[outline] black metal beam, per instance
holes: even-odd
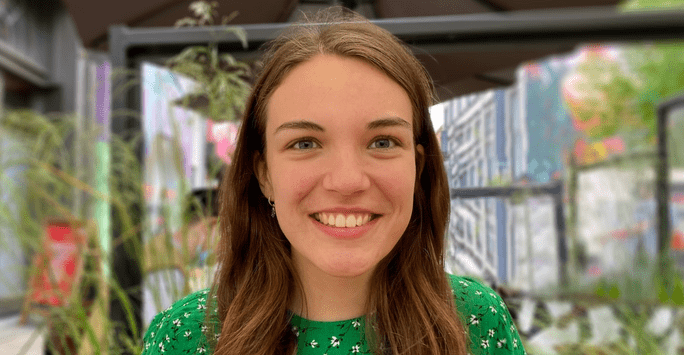
[[[376,24],[388,30],[413,46],[421,53],[441,53],[508,48],[518,48],[522,46],[554,46],[602,41],[630,41],[675,40],[684,38],[684,11],[631,13],[619,12],[613,7],[525,11],[481,14],[399,18],[371,20]],[[217,42],[238,52],[256,52],[262,44],[274,38],[291,24],[281,23],[277,24],[256,24],[239,26],[246,31],[249,45],[244,50],[237,38],[219,25],[200,28],[176,28],[170,27],[142,28],[114,27],[121,37],[120,44],[127,48],[153,49],[154,53],[177,53],[177,49],[190,45]]]
[[[668,119],[671,112],[677,109],[684,108],[684,94],[662,102],[657,109],[657,155],[658,157],[656,165],[656,198],[658,222],[659,264],[661,273],[668,272],[669,257],[670,251],[670,240],[671,230],[669,210],[670,196],[670,171],[668,157],[668,136],[667,131],[668,123]]]
[[[450,195],[451,199],[458,198],[486,198],[490,197],[509,198],[515,195],[520,195],[522,194],[531,196],[542,195],[553,195],[562,194],[562,190],[563,186],[561,180],[546,184],[534,185],[516,186],[494,187],[451,188]]]
[[[135,90],[121,90],[130,86],[126,84],[134,79],[129,70],[120,71],[129,67],[132,62],[129,57],[125,29],[121,27],[111,27],[109,33],[110,59],[113,70],[117,74],[112,77],[111,120],[110,124],[112,133],[128,143],[134,142],[135,134],[142,131],[140,119],[129,114],[132,103],[131,96],[139,92]],[[112,271],[112,277],[128,296],[136,324],[142,324],[142,274],[140,265],[141,255],[132,255],[130,244],[142,241],[142,234],[138,231],[134,237],[138,240],[129,241],[122,243],[114,243],[124,232],[118,222],[120,217],[114,207],[110,213],[112,224],[112,241],[115,245],[111,252],[110,266]],[[110,317],[117,325],[112,332],[117,340],[122,333],[137,338],[143,334],[133,334],[133,328],[128,319],[127,309],[118,297],[114,297],[114,291],[110,297]],[[133,224],[140,226],[142,222],[143,201],[142,197],[130,207],[134,211],[129,211],[133,217]],[[143,163],[143,155],[142,146],[140,142],[136,147],[136,154],[139,162]],[[124,351],[125,355],[134,355]],[[138,333],[143,329],[138,327]]]

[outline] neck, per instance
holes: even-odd
[[[330,276],[317,269],[313,270],[298,270],[303,290],[296,290],[292,310],[296,314],[313,321],[339,321],[359,317],[365,314],[369,290],[371,271],[358,276],[346,277]]]

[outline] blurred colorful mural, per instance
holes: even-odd
[[[582,283],[592,284],[596,279],[627,271],[637,259],[652,263],[657,253],[657,222],[655,197],[656,131],[655,107],[645,91],[651,90],[636,68],[634,57],[651,47],[624,47],[613,45],[586,45],[567,55],[550,57],[521,66],[518,70],[516,84],[508,88],[464,96],[442,104],[444,112],[443,144],[450,188],[513,186],[546,186],[558,182],[563,185],[562,207],[566,218],[561,223],[556,219],[553,195],[524,195],[513,198],[453,200],[448,240],[447,264],[465,273],[478,273],[481,277],[529,291],[552,290],[557,286],[563,268],[571,268]],[[675,259],[684,261],[679,255],[684,245],[684,145],[684,109],[672,114],[668,121],[671,199],[669,210],[672,228],[671,247]],[[559,243],[562,234],[566,242]]]
[[[193,91],[195,84],[192,80],[172,72],[166,68],[145,62],[142,66],[142,104],[144,143],[144,186],[147,211],[150,224],[149,233],[145,236],[143,262],[145,277],[144,300],[144,321],[148,325],[154,315],[188,292],[209,287],[213,274],[215,245],[218,238],[215,200],[220,168],[230,163],[235,144],[238,128],[235,122],[215,122],[202,116],[195,111],[177,104]]]

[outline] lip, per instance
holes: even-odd
[[[362,208],[343,208],[339,207],[341,208],[334,208],[317,211],[316,213],[332,213],[353,214],[367,214],[375,215],[379,214],[370,210]]]
[[[331,237],[342,240],[352,240],[357,239],[361,237],[369,230],[374,226],[377,221],[382,216],[378,216],[378,218],[373,219],[361,226],[353,227],[335,227],[323,224],[312,217],[309,217],[313,224],[320,230]]]

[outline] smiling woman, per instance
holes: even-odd
[[[425,71],[408,49],[389,33],[348,10],[333,7],[308,24],[295,26],[271,44],[247,107],[229,175],[222,181],[220,267],[213,288],[187,297],[156,317],[144,338],[146,352],[238,354],[345,354],[349,353],[434,354],[524,354],[524,350],[505,304],[492,290],[473,279],[448,275],[443,268],[443,237],[449,213],[449,192],[439,147],[428,115],[433,99],[433,86]]]

